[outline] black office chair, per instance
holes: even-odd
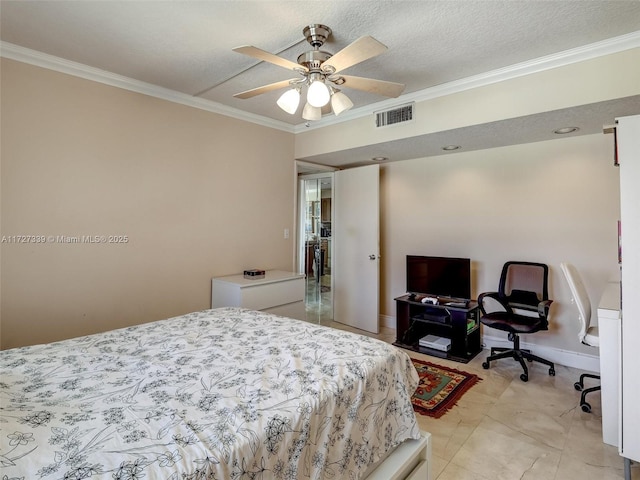
[[[492,347],[490,355],[482,365],[484,369],[489,369],[491,361],[511,357],[520,363],[524,371],[519,378],[524,382],[528,382],[528,368],[524,360],[539,362],[549,366],[549,375],[555,376],[554,363],[533,354],[528,350],[520,348],[520,334],[528,334],[548,329],[548,319],[549,309],[552,302],[548,297],[548,265],[538,263],[510,261],[503,265],[498,292],[488,292],[480,294],[478,298],[478,303],[482,312],[481,321],[486,326],[508,332],[508,339],[513,342],[513,348]]]

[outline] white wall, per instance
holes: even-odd
[[[605,282],[617,274],[617,221],[619,217],[619,172],[613,165],[613,139],[611,135],[589,135],[480,151],[466,152],[386,164],[381,174],[382,275],[381,314],[395,317],[395,297],[405,293],[405,255],[412,254],[467,257],[472,259],[472,294],[496,290],[502,265],[509,260],[542,261],[550,266],[550,296],[553,300],[550,331],[527,336],[523,341],[557,349],[594,354],[598,352],[579,344],[577,338],[577,313],[571,304],[570,293],[559,267],[561,261],[571,261],[582,273],[592,301],[597,303]],[[485,335],[501,337],[503,333],[486,328]]]

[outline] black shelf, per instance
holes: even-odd
[[[467,301],[462,307],[457,301],[455,305],[448,305],[448,299],[441,299],[437,305],[423,303],[413,299],[408,295],[396,298],[396,339],[394,345],[432,356],[467,363],[481,351],[481,344],[479,323],[479,309],[476,301]],[[449,352],[433,349],[418,345],[419,339],[427,335],[434,335],[450,339],[451,345]]]

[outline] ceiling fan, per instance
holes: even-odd
[[[303,29],[304,36],[313,49],[299,55],[296,63],[252,46],[235,47],[233,51],[292,70],[301,76],[270,84],[235,94],[235,98],[246,99],[274,90],[290,87],[277,101],[278,106],[290,114],[295,114],[298,108],[303,87],[307,89],[306,102],[301,116],[306,120],[319,120],[323,114],[332,111],[337,115],[351,108],[354,104],[338,87],[346,87],[389,97],[397,97],[403,92],[405,85],[398,83],[340,74],[340,72],[356,64],[385,52],[387,47],[370,36],[361,37],[334,55],[320,49],[332,32],[329,27],[319,24],[312,24]]]

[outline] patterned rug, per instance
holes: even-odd
[[[465,392],[482,379],[476,375],[412,358],[413,363],[418,373],[420,379],[419,384],[412,398],[414,411],[422,415],[439,418],[455,405]]]

